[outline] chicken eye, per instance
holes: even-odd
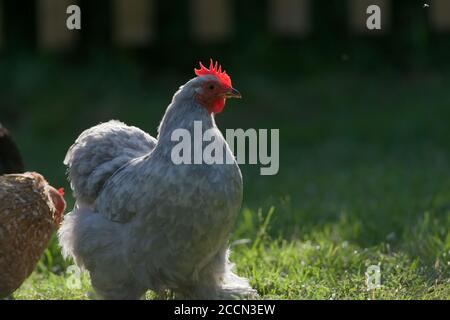
[[[210,84],[208,87],[209,90],[214,90],[215,87],[214,84]]]

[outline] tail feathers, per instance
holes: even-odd
[[[111,176],[121,167],[131,160],[149,153],[153,150],[156,144],[156,139],[143,131],[136,127],[130,126],[118,121],[113,120],[108,122],[97,125],[84,131],[70,148],[67,153],[64,162],[68,167],[68,172],[74,194],[77,200],[81,200],[86,203],[93,203],[97,197],[106,180]]]
[[[77,198],[84,199],[89,203],[93,203],[96,197],[107,180],[116,171],[130,160],[130,156],[120,156],[108,161],[103,163],[98,166],[88,175],[81,178],[83,179],[76,179],[81,176],[72,174],[70,179],[74,182],[72,185],[74,192],[74,196]],[[76,182],[80,182],[77,186]]]

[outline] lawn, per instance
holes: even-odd
[[[244,203],[230,242],[239,274],[246,276],[264,299],[450,299],[450,96],[448,72],[425,72],[408,75],[390,72],[367,75],[352,71],[337,70],[314,75],[282,77],[260,73],[239,71],[233,74],[233,83],[244,95],[243,101],[231,101],[217,119],[220,128],[280,128],[280,172],[274,176],[260,176],[258,166],[243,166],[244,184]],[[82,130],[99,122],[115,118],[140,127],[154,135],[165,108],[175,90],[192,75],[190,69],[182,73],[170,72],[160,73],[131,64],[99,61],[78,65],[59,64],[42,59],[32,59],[26,64],[16,61],[0,62],[4,75],[0,81],[2,102],[1,111],[2,121],[8,123],[23,152],[28,169],[42,172],[53,185],[69,189],[62,163],[66,150]],[[63,260],[55,237],[33,274],[14,295],[14,299],[89,299],[91,290],[86,280],[80,289],[68,289],[66,268],[73,262]],[[366,284],[366,270],[371,265],[380,266],[381,287],[369,291]],[[67,191],[69,208],[74,201]]]

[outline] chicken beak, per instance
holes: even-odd
[[[227,90],[225,94],[225,98],[240,98],[238,99],[242,98],[241,93],[237,90],[233,88],[232,88],[228,90]]]

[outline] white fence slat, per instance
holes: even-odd
[[[433,26],[437,31],[444,32],[450,32],[450,0],[433,0],[429,2],[429,6],[426,10],[430,10],[430,14],[431,20]]]
[[[0,49],[3,46],[4,42],[4,28],[3,11],[3,0],[0,0]]]
[[[55,50],[60,50],[69,48],[73,46],[78,36],[78,30],[68,30],[66,26],[66,21],[68,16],[66,12],[68,5],[77,4],[77,0],[38,0],[37,5],[38,41],[41,48]]]
[[[268,10],[270,30],[277,35],[293,37],[302,37],[308,34],[311,29],[311,0],[269,0],[269,10]]]
[[[156,3],[155,0],[114,0],[114,39],[117,44],[121,46],[144,46],[150,43],[154,39],[155,33],[154,27],[155,7]]]
[[[222,40],[230,36],[233,30],[233,9],[232,2],[228,0],[191,0],[191,17],[190,21],[192,34],[195,39],[204,42],[213,42]]]

